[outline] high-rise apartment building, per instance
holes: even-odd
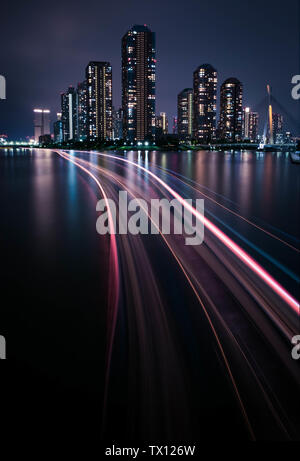
[[[194,136],[197,141],[205,143],[210,141],[215,138],[216,124],[217,85],[217,72],[215,68],[209,64],[203,64],[194,71],[193,78],[193,130]]]
[[[242,138],[245,140],[249,140],[252,142],[257,142],[258,138],[258,128],[259,116],[257,112],[252,112],[250,108],[246,106],[243,110],[243,121]]]
[[[36,142],[40,142],[39,141],[40,136],[49,135],[50,135],[50,110],[46,109],[41,109],[37,108],[33,110],[34,114],[34,137]]]
[[[77,104],[78,126],[78,133],[77,138],[81,141],[86,139],[87,137],[87,88],[86,81],[77,84]]]
[[[86,68],[87,107],[87,136],[89,140],[108,140],[112,139],[113,130],[112,123],[112,69],[109,62],[91,61]]]
[[[61,113],[57,113],[57,119],[54,123],[53,125],[54,129],[54,142],[57,143],[61,143],[63,140],[63,134],[62,119],[62,115]]]
[[[120,108],[117,110],[113,109],[113,139],[122,139],[123,135],[123,112],[122,108]]]
[[[159,138],[163,136],[168,134],[168,120],[165,112],[160,112],[160,115],[156,116],[156,138]]]
[[[61,94],[61,115],[63,135],[63,140],[64,142],[72,140],[76,140],[78,135],[78,120],[77,93],[74,87],[70,86],[66,92]]]
[[[283,117],[281,114],[277,113],[273,113],[272,115],[273,135],[273,139],[275,143],[275,144],[279,144],[283,143],[284,139],[283,128]]]
[[[221,87],[220,102],[220,137],[228,141],[237,142],[242,139],[243,117],[242,103],[243,91],[242,83],[237,78],[229,78],[223,82]]]
[[[184,140],[190,140],[193,135],[193,88],[186,88],[178,94],[177,101],[177,109],[178,113],[177,122],[178,135],[179,139]]]
[[[123,120],[123,137],[130,141],[134,141],[153,140],[155,136],[155,70],[156,66],[155,51],[155,34],[145,25],[135,25],[122,37],[122,98]]]

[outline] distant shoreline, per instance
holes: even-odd
[[[129,146],[123,147],[109,146],[105,146],[98,148],[87,148],[89,147],[82,148],[67,146],[69,147],[47,146],[30,146],[22,144],[16,144],[14,145],[0,146],[0,149],[48,149],[53,150],[57,149],[64,150],[89,151],[116,151],[125,152],[132,151],[139,152],[137,151],[148,152],[190,152],[207,151],[216,152],[231,151],[238,152],[248,150],[246,151],[261,152],[295,152],[297,147],[276,148],[268,147],[259,151],[258,146],[224,146],[220,145],[212,146],[194,146],[184,147],[166,146],[162,147],[156,146]]]
[[[296,146],[290,146],[283,148],[280,146],[276,147],[266,146],[263,150],[258,150],[258,144],[248,145],[224,145],[220,144],[216,145],[183,146],[121,146],[103,146],[96,148],[87,148],[89,147],[81,148],[68,146],[64,147],[52,145],[41,146],[19,144],[15,145],[0,145],[1,149],[23,148],[48,149],[74,150],[79,151],[93,151],[97,150],[102,151],[121,151],[125,152],[130,151],[154,151],[175,152],[208,151],[216,152],[219,151],[242,151],[246,150],[248,151],[271,152],[292,152],[296,151]]]

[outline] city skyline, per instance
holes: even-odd
[[[220,84],[227,78],[234,76],[244,83],[244,104],[262,116],[262,107],[257,107],[265,96],[267,82],[271,85],[274,95],[295,120],[297,116],[297,102],[290,97],[292,75],[298,73],[299,64],[297,62],[299,44],[297,38],[297,2],[291,1],[290,15],[285,8],[285,17],[281,15],[281,2],[272,2],[272,9],[268,13],[270,21],[265,21],[241,5],[231,4],[232,13],[227,20],[229,25],[235,26],[229,34],[225,34],[221,18],[224,7],[219,1],[217,9],[204,4],[200,16],[206,19],[199,28],[194,17],[182,18],[180,14],[182,7],[178,2],[172,3],[173,7],[169,9],[164,5],[160,5],[159,12],[145,5],[141,7],[138,15],[128,15],[120,3],[119,10],[124,12],[121,18],[117,15],[109,31],[109,40],[103,40],[103,35],[108,33],[106,27],[100,27],[96,34],[91,27],[83,37],[82,31],[95,20],[91,18],[87,21],[83,10],[82,21],[78,14],[70,14],[67,18],[65,10],[55,22],[50,10],[45,33],[39,43],[35,40],[36,30],[30,32],[25,40],[27,52],[20,57],[20,63],[23,68],[23,77],[20,83],[9,62],[11,56],[21,55],[22,49],[17,33],[9,50],[4,50],[3,67],[0,72],[5,75],[7,80],[7,100],[1,102],[0,121],[2,130],[12,138],[21,138],[32,134],[32,121],[30,114],[34,107],[49,107],[53,116],[60,109],[57,95],[70,85],[75,85],[82,80],[82,68],[91,60],[102,60],[111,62],[113,73],[113,105],[117,110],[121,105],[121,52],[120,39],[134,23],[147,24],[156,34],[157,63],[156,106],[156,114],[166,111],[170,125],[172,119],[177,113],[177,95],[183,88],[192,87],[192,73],[201,63],[209,62],[218,70],[218,100],[220,93]],[[282,34],[287,33],[284,42],[274,33],[270,43],[268,43],[270,33],[280,22]],[[211,17],[216,27],[214,40],[210,39],[208,22]],[[73,26],[81,23],[81,34],[77,33]],[[251,34],[251,23],[255,25],[255,35]],[[264,51],[259,44],[263,39],[266,46]],[[268,11],[268,2],[259,8]],[[235,55],[230,51],[235,39]],[[57,42],[63,45],[60,49],[54,49]],[[5,12],[9,17],[10,9],[7,5]],[[290,123],[288,128],[295,132],[295,128]],[[200,12],[200,7],[195,6],[195,13]],[[177,28],[179,17],[182,27]],[[22,6],[16,16],[17,23]],[[20,48],[15,48],[15,42],[20,44]],[[51,66],[47,58],[50,52]],[[62,32],[65,19],[67,25]],[[49,23],[54,29],[48,30]],[[279,59],[283,52],[284,60]],[[276,71],[280,65],[280,74]],[[29,58],[24,62],[24,55]],[[50,38],[55,38],[52,44]],[[174,74],[176,78],[169,78]]]
[[[145,25],[134,25],[122,38],[122,107],[116,110],[113,105],[112,84],[112,68],[109,62],[90,61],[85,70],[85,80],[77,85],[76,89],[71,85],[65,93],[61,93],[61,113],[57,113],[57,119],[53,123],[53,133],[52,138],[55,143],[74,141],[112,141],[122,139],[133,144],[143,141],[160,141],[170,133],[167,112],[156,113],[156,46],[155,33]],[[211,64],[206,63],[197,67],[193,74],[193,88],[185,88],[177,96],[177,111],[178,131],[172,126],[173,133],[177,135],[179,141],[209,143],[216,140],[234,142],[248,141],[255,142],[265,140],[272,144],[281,144],[290,140],[293,136],[290,131],[285,131],[284,116],[279,113],[271,114],[271,130],[269,120],[264,124],[263,135],[259,134],[259,114],[243,104],[243,83],[234,77],[227,78],[220,86],[220,101],[217,100],[218,72]],[[42,126],[42,136],[37,136],[36,115],[34,120],[35,142],[49,143],[50,138],[50,124],[46,135]],[[273,104],[270,86],[267,84],[268,104]],[[51,114],[49,110],[38,110],[33,111]],[[216,108],[219,102],[219,114]]]
[[[86,66],[85,80],[77,85],[77,89],[70,85],[66,93],[61,93],[61,117],[53,123],[53,140],[57,143],[72,141],[112,141],[122,139],[133,144],[143,141],[162,141],[169,132],[169,124],[166,112],[156,113],[156,48],[155,33],[145,25],[134,25],[122,38],[122,107],[116,110],[112,103],[112,68],[109,62],[93,61]],[[217,98],[218,72],[211,64],[206,63],[197,67],[193,74],[193,88],[185,88],[177,96],[177,111],[178,127],[177,136],[179,141],[197,142],[206,144],[216,140],[234,142],[249,141],[255,143],[265,139],[272,144],[282,144],[292,138],[291,131],[284,131],[287,125],[282,114],[273,112],[271,132],[270,121],[264,125],[263,134],[259,134],[259,114],[243,104],[244,84],[234,77],[227,78],[221,85],[219,102]],[[273,102],[268,84],[268,104]],[[217,120],[217,108],[219,104],[219,112]],[[177,131],[172,127],[173,134]],[[62,132],[60,137],[60,123]]]

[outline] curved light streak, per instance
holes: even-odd
[[[252,226],[276,240],[285,245],[294,251],[300,253],[300,249],[297,248],[291,244],[282,239],[266,229],[253,222],[244,216],[227,207],[211,197],[206,194],[194,186],[193,186],[187,182],[180,178],[181,177],[198,185],[198,184],[186,177],[174,171],[160,166],[155,166],[165,172],[166,171],[184,184],[193,189],[202,195],[207,199],[212,202],[224,209],[228,212],[236,216],[240,219],[245,221],[248,224]]]
[[[159,228],[156,223],[152,218],[147,209],[146,210],[141,203],[140,206],[148,216],[150,220],[157,229],[160,235],[179,266],[197,299],[202,309],[214,336],[221,354],[230,379],[246,425],[252,440],[256,440],[256,438],[251,424],[245,407],[240,394],[236,381],[234,377],[228,360],[218,334],[214,326],[211,318],[205,306],[190,277],[179,258],[164,235]],[[132,192],[128,189],[124,183],[117,179],[116,175],[94,164],[90,163],[90,167],[97,170],[110,177],[117,183],[119,183],[123,189],[127,191],[128,194],[132,195]],[[88,164],[88,162],[81,159],[79,160]],[[138,199],[134,194],[133,196],[138,200]]]
[[[118,259],[117,246],[114,226],[114,222],[109,205],[108,199],[106,194],[101,184],[95,175],[90,171],[72,158],[68,153],[58,151],[54,151],[57,153],[64,159],[69,161],[74,164],[81,169],[86,173],[94,180],[101,192],[105,201],[106,207],[107,208],[109,225],[113,231],[110,236],[110,246],[112,266],[112,277],[114,277],[114,284],[110,283],[109,303],[111,309],[109,313],[110,319],[110,324],[111,330],[109,333],[110,340],[107,355],[108,370],[111,359],[113,341],[116,323],[117,315],[117,310],[119,294],[119,270]]]
[[[226,356],[223,355],[224,352],[221,343],[220,345],[217,337],[217,342],[222,354],[225,361],[225,365],[226,367],[233,385],[243,413],[251,435],[251,439],[255,439],[255,437],[244,406],[242,400],[240,400],[240,395],[236,385],[235,380],[231,372],[230,366],[227,360]],[[201,304],[207,318],[213,331],[214,335],[218,335],[211,323],[210,316],[206,310],[200,299],[196,289],[189,275],[185,271],[185,270],[177,256],[164,237],[161,233],[159,229],[158,229],[165,242],[186,276],[187,280],[191,286],[197,297],[200,304]],[[168,191],[176,198],[186,207],[186,203],[184,199],[178,194],[174,190],[158,177],[150,171],[145,168],[141,167],[141,169],[145,171],[146,174],[149,174],[157,181]],[[258,382],[258,384],[261,388],[261,390],[264,394],[266,399],[268,399],[268,397],[261,385],[260,381],[259,381],[255,371],[252,367],[244,353],[242,349],[240,349],[240,346],[237,342],[237,346],[240,350],[240,351]],[[96,155],[102,155],[111,158],[115,158],[124,162],[130,163],[135,166],[140,167],[136,163],[129,160],[127,160],[117,157],[105,154],[100,154],[100,153]],[[107,173],[106,169],[101,169],[103,174],[107,174],[113,178],[117,182],[123,186],[127,190],[129,194],[131,192],[126,188],[125,184],[120,181],[112,174]],[[94,168],[96,168],[100,171],[99,167],[93,164],[87,164],[90,163],[82,159],[78,159],[79,162],[82,162],[88,166]],[[194,216],[198,219],[200,218],[192,211],[191,211]],[[175,194],[174,196],[173,192],[182,198],[182,202]],[[79,166],[77,162],[74,161],[72,162]],[[85,168],[81,168],[88,173],[89,173]],[[67,158],[63,156],[68,154],[60,155],[64,158]],[[233,337],[235,343],[237,338]],[[226,330],[228,325],[225,325]],[[252,260],[258,265],[256,261]],[[206,218],[204,218],[204,219],[206,223]],[[246,252],[243,252],[248,256]],[[268,405],[271,405],[270,401]],[[297,307],[299,308],[299,303]],[[151,219],[151,216],[148,217]],[[230,333],[232,335],[231,330]],[[91,152],[88,153],[91,154]]]
[[[141,165],[127,159],[121,158],[117,156],[100,153],[88,152],[93,154],[118,160],[132,165],[144,171],[155,179],[159,183],[175,198],[198,219],[203,222],[206,227],[229,249],[248,267],[262,279],[272,290],[292,308],[295,313],[299,316],[299,302],[295,299],[264,269],[245,251],[209,220],[198,212],[194,207],[189,204],[172,188],[155,174]]]

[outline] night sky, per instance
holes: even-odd
[[[300,102],[291,98],[291,77],[300,73],[299,28],[299,0],[255,0],[247,1],[229,0],[225,1],[197,0],[105,0],[73,1],[69,0],[35,1],[7,1],[0,6],[1,26],[0,31],[1,47],[0,73],[7,79],[7,101],[0,101],[0,133],[6,133],[13,139],[33,135],[33,107],[42,107],[51,109],[53,121],[56,113],[60,108],[60,94],[71,84],[75,85],[84,79],[85,67],[90,60],[111,61],[113,72],[113,103],[118,109],[121,99],[121,37],[133,24],[147,24],[156,34],[157,56],[157,112],[166,111],[171,125],[172,116],[177,113],[177,95],[183,88],[192,86],[192,75],[197,66],[204,63],[210,63],[217,69],[219,86],[227,77],[236,77],[244,83],[244,104],[261,111],[267,82],[271,84],[274,95],[294,119],[298,119]],[[285,126],[297,134],[295,126],[291,122]]]

